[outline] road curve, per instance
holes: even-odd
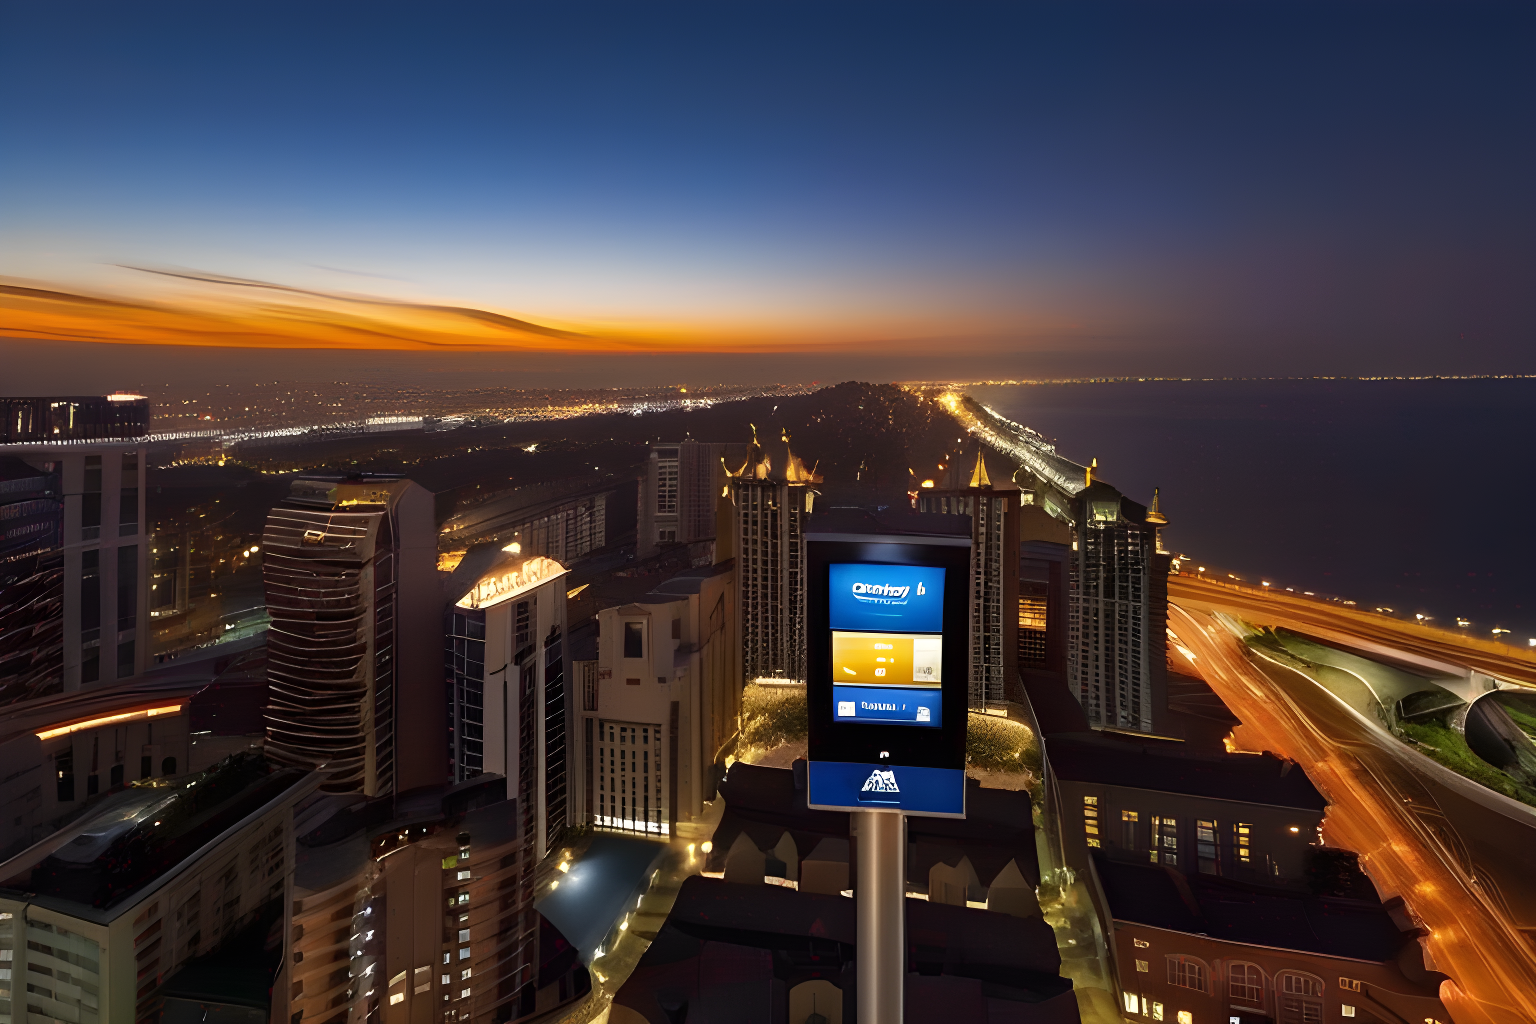
[[[1412,760],[1418,756],[1379,731],[1309,679],[1279,665],[1254,661],[1235,637],[1211,618],[1211,610],[1223,610],[1258,623],[1279,625],[1267,595],[1224,603],[1228,591],[1203,587],[1195,601],[1184,587],[1181,601],[1171,601],[1169,626],[1196,656],[1195,667],[1244,724],[1244,738],[1298,762],[1330,803],[1324,831],[1331,844],[1361,852],[1362,863],[1385,898],[1400,894],[1429,933],[1423,940],[1435,967],[1455,979],[1443,986],[1442,997],[1458,1024],[1511,1024],[1536,1020],[1536,945],[1510,920],[1507,905],[1496,888],[1479,877],[1476,861],[1441,806],[1455,802],[1459,819],[1465,809],[1448,789]],[[1309,626],[1337,629],[1348,624],[1318,616]],[[1431,641],[1424,648],[1444,655]]]

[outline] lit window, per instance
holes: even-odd
[[[471,879],[471,871],[467,870],[459,870],[456,875],[457,880],[462,881]]]
[[[390,1005],[395,1005],[404,1001],[405,997],[404,993],[394,993],[389,998]]]
[[[471,988],[463,988],[460,992],[460,998],[469,998],[471,995]]]
[[[1139,820],[1139,813],[1135,811],[1123,810],[1121,816],[1121,820],[1128,822],[1135,822]]]
[[[1362,990],[1360,980],[1343,977],[1339,977],[1339,986],[1341,990],[1358,992]]]
[[[466,968],[461,971],[461,980],[468,980],[471,976],[471,969]]]
[[[451,983],[451,975],[447,974],[441,975],[440,983],[445,986]]]
[[[1356,1009],[1353,1005],[1347,1004],[1341,1004],[1341,1015],[1344,1017],[1356,1017]]]
[[[1100,841],[1096,838],[1089,838],[1087,841],[1087,845],[1092,848],[1100,848]]]
[[[1135,960],[1135,968],[1138,973],[1149,973],[1150,971],[1148,962],[1143,960]]]
[[[1133,941],[1135,948],[1149,948],[1149,943],[1147,940],[1135,939]]]
[[[1193,1024],[1193,1014],[1189,1011],[1178,1011],[1177,1016],[1177,1024]]]
[[[459,893],[457,896],[457,903],[461,905],[468,903],[470,898],[468,893]]]
[[[458,958],[461,960],[470,958],[471,953],[471,949],[467,947],[459,949]]]
[[[1139,1012],[1139,1007],[1140,1003],[1139,998],[1136,994],[1126,992],[1122,994],[1123,996],[1123,1004],[1126,1012],[1134,1014]]]
[[[444,952],[443,957],[443,963],[447,964],[451,962],[451,952]]]
[[[1160,1002],[1153,1002],[1151,1016],[1154,1021],[1164,1021],[1164,1005]]]
[[[470,941],[470,930],[466,928],[458,930],[458,942],[466,942]]]

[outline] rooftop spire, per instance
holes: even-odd
[[[1167,525],[1167,518],[1160,510],[1160,489],[1155,487],[1151,506],[1146,516],[1146,522],[1162,525]]]
[[[969,484],[970,488],[991,488],[992,484],[987,472],[982,451],[978,449],[977,460]]]

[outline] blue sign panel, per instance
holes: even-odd
[[[808,789],[807,801],[810,808],[834,810],[886,809],[928,816],[965,817],[965,770],[906,766],[824,761],[810,761],[807,770]]]
[[[927,566],[841,563],[829,565],[829,625],[832,630],[893,631],[913,633],[941,633],[943,628],[944,568]]]
[[[939,727],[942,723],[942,691],[936,688],[883,687],[834,684],[835,720],[841,723],[880,723]]]

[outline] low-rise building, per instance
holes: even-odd
[[[1416,927],[1397,902],[1386,907],[1352,863],[1342,872],[1319,872],[1307,890],[1248,883],[1207,875],[1187,876],[1161,865],[1121,863],[1096,850],[1093,864],[1113,919],[1113,942],[1126,1020],[1183,1024],[1226,1021],[1241,1024],[1340,1022],[1371,1024],[1450,1020],[1437,994],[1445,976],[1426,969]],[[1335,866],[1348,854],[1312,848]]]
[[[0,865],[0,957],[8,968],[0,998],[0,1016],[21,1020],[62,1020],[98,1024],[159,1019],[161,984],[186,962],[213,951],[265,914],[285,922],[290,904],[293,866],[292,807],[319,787],[319,775],[292,768],[274,769],[258,754],[240,754],[205,772],[168,784],[131,787],[102,802],[96,810]],[[267,985],[282,990],[286,976],[280,967]]]
[[[595,708],[584,699],[579,729],[580,791],[586,820],[603,827],[669,835],[678,821],[693,820],[712,796],[737,729],[742,684],[740,651],[735,632],[735,566],[729,562],[685,571],[658,585],[637,602],[599,611]]]
[[[1296,764],[1267,754],[1198,753],[1172,749],[1154,750],[1141,743],[1084,733],[1048,737],[1047,758],[1057,784],[1068,863],[1076,869],[1085,869],[1092,850],[1117,861],[1165,865],[1187,875],[1204,874],[1258,882],[1304,884],[1309,853],[1318,843],[1326,802]]]

